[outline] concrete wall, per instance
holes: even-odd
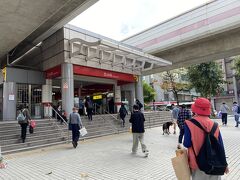
[[[63,29],[61,29],[57,31],[57,32],[50,36],[42,42],[42,44],[37,47],[34,48],[34,49],[24,56],[24,58],[20,61],[14,64],[14,65],[18,65],[27,66],[36,69],[44,71],[51,68],[61,64],[64,62],[64,38]]]
[[[99,59],[97,58],[93,58],[90,60],[86,60],[86,56],[82,55],[76,56],[70,58],[70,51],[69,40],[73,39],[74,38],[79,38],[85,41],[91,42],[95,42],[102,39],[112,42],[116,43],[120,43],[119,42],[92,32],[67,24],[64,28],[64,48],[65,52],[64,54],[65,62],[71,63],[79,65],[92,67],[96,67],[100,69],[105,69],[107,70],[119,72],[131,74],[140,74],[140,70],[132,70],[132,68],[131,67],[125,68],[120,64],[116,65],[112,65],[112,60],[103,62],[100,63]],[[116,61],[120,61],[120,57],[119,59],[116,59]],[[90,54],[93,53],[90,50]]]
[[[43,72],[37,71],[29,70],[14,68],[7,67],[7,73],[6,82],[14,82],[18,83],[33,84],[45,84],[45,74]]]

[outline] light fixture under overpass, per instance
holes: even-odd
[[[93,42],[86,41],[82,39],[78,38],[74,38],[69,41],[70,53],[69,58],[80,56],[87,61],[94,59],[98,60],[100,64],[108,62],[113,66],[120,66],[123,68],[129,68],[133,70],[147,71],[152,69],[154,65],[163,66],[172,65],[171,62],[163,59],[143,52],[139,49],[116,41],[110,41],[103,39],[98,40]]]

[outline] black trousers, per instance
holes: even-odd
[[[222,113],[222,123],[226,125],[227,125],[227,113]]]
[[[93,109],[87,109],[87,115],[89,120],[92,121],[92,117]]]
[[[28,124],[26,123],[20,124],[21,126],[21,139],[24,140],[26,139],[27,128]]]
[[[80,135],[80,131],[79,133],[80,128],[78,124],[71,124],[72,128],[72,141],[76,143],[78,142]]]
[[[184,133],[184,128],[180,128],[180,132],[179,136],[178,143],[181,144],[183,139]]]

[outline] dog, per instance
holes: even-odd
[[[165,133],[169,135],[170,134],[169,127],[173,125],[173,122],[167,122],[163,124],[163,136]]]

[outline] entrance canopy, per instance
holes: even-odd
[[[122,43],[120,42],[101,39],[94,41],[89,42],[84,40],[80,38],[74,38],[69,40],[70,48],[70,58],[79,56],[87,61],[90,61],[94,59],[98,61],[100,64],[105,63],[109,63],[113,66],[118,66],[124,68],[132,69],[132,71],[138,70],[141,71],[146,71],[152,69],[154,65],[161,66],[165,66],[173,64],[168,61],[161,58],[156,57],[146,53],[142,52],[142,50]]]

